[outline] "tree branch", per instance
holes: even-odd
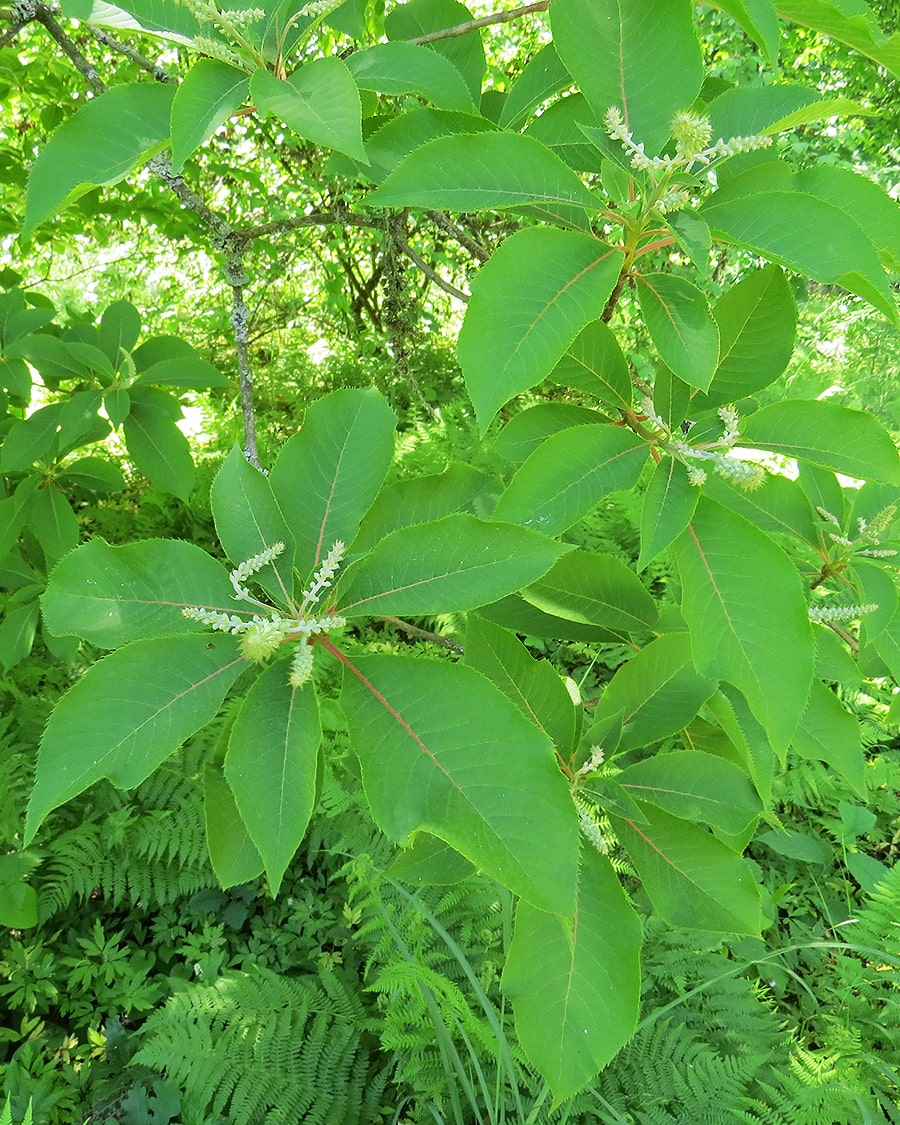
[[[94,94],[99,95],[105,92],[107,88],[94,67],[57,22],[49,5],[39,2],[27,5],[19,5],[22,14],[42,24],[63,52],[85,79]]]
[[[395,231],[393,238],[396,245],[417,267],[423,274],[450,295],[463,302],[469,302],[470,296],[441,277],[438,273],[413,250],[403,236]]]
[[[227,254],[225,275],[227,283],[231,286],[233,295],[231,321],[235,335],[245,441],[243,453],[246,459],[251,465],[262,471],[258,450],[253,397],[253,385],[249,357],[249,316],[244,297],[244,289],[249,282],[243,267],[244,247]]]
[[[419,45],[439,40],[461,36],[469,32],[487,26],[507,22],[538,11],[546,11],[550,5],[550,0],[537,0],[537,2],[529,4],[504,12],[495,13],[491,15],[474,19],[452,27],[433,32],[407,40],[408,42]]]
[[[87,29],[99,43],[127,57],[152,76],[157,82],[170,83],[175,81],[164,68],[154,63],[128,44],[120,42],[100,28],[87,24]]]
[[[386,622],[414,637],[431,641],[460,654],[464,654],[464,647],[456,641],[433,632],[427,631],[393,616],[382,616],[378,619]]]
[[[490,257],[490,252],[483,247],[459,225],[442,212],[436,211],[426,211],[426,215],[432,222],[466,249],[482,263],[487,261]]]

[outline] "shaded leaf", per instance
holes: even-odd
[[[185,162],[245,101],[249,92],[249,79],[246,73],[216,59],[200,59],[191,68],[178,88],[171,109],[172,153],[172,170],[176,173],[180,172]]]

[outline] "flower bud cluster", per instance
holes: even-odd
[[[209,607],[187,606],[180,611],[185,617],[199,622],[214,630],[240,636],[240,650],[245,659],[255,663],[265,663],[284,642],[294,642],[296,646],[289,675],[289,684],[295,688],[302,687],[312,675],[314,650],[310,642],[315,637],[346,625],[346,618],[333,613],[315,615],[310,612],[333,581],[345,549],[344,544],[338,540],[329,552],[302,596],[302,603],[298,608],[291,603],[289,614],[285,615],[253,596],[244,584],[246,580],[274,561],[284,550],[284,543],[276,543],[237,566],[230,575],[237,600],[246,601],[267,611],[265,616],[256,614],[250,619]]]
[[[822,605],[810,606],[808,610],[809,619],[816,623],[827,623],[850,622],[857,620],[863,616],[876,611],[879,607],[875,602],[861,605]]]
[[[573,777],[577,780],[581,780],[597,772],[601,767],[604,761],[604,751],[602,747],[594,744],[591,748],[591,753],[588,759],[577,771]]]
[[[577,807],[578,820],[581,830],[597,851],[604,855],[608,854],[608,845],[596,820],[593,810],[588,806],[578,802]]]
[[[683,437],[673,435],[664,421],[656,412],[650,399],[646,398],[641,402],[645,416],[659,431],[656,441],[686,466],[690,483],[698,487],[705,483],[708,474],[704,465],[746,490],[753,490],[762,485],[765,479],[765,471],[762,466],[754,462],[741,460],[728,454],[738,440],[739,415],[732,405],[723,405],[717,412],[724,425],[723,435],[715,441],[702,446],[691,445]]]
[[[893,503],[883,508],[870,522],[861,516],[857,518],[858,535],[854,538],[843,532],[841,522],[838,517],[824,507],[817,506],[816,511],[824,522],[835,527],[838,531],[827,531],[828,538],[840,547],[857,555],[875,558],[886,558],[895,557],[898,552],[892,548],[884,548],[880,546],[881,536],[888,531],[896,518],[897,504]]]

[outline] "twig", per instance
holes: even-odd
[[[411,248],[406,240],[400,233],[395,231],[393,237],[395,244],[417,267],[427,277],[447,293],[463,302],[469,302],[470,296],[443,278]]]
[[[97,41],[110,49],[123,55],[131,60],[148,73],[157,81],[163,83],[170,83],[175,81],[164,68],[155,64],[130,45],[119,41],[100,28],[88,24],[88,29]]]
[[[481,262],[486,262],[491,256],[489,251],[483,247],[467,232],[445,214],[437,211],[426,211],[426,215],[432,222],[466,249]]]
[[[378,619],[390,624],[414,637],[431,641],[444,647],[461,654],[465,651],[463,646],[454,640],[433,632],[427,631],[393,616],[382,616]]]
[[[507,22],[538,11],[546,11],[550,5],[550,0],[537,0],[537,2],[529,4],[504,12],[495,13],[491,15],[474,19],[458,25],[409,39],[408,42],[415,44],[423,44],[443,39],[461,36],[473,30],[490,25]]]
[[[235,336],[245,441],[244,456],[253,467],[262,470],[258,452],[252,377],[249,358],[249,316],[244,297],[244,289],[249,282],[243,267],[244,247],[227,254],[225,275],[227,283],[231,286],[233,296],[231,321]]]
[[[39,2],[32,5],[33,19],[42,24],[63,52],[83,76],[96,96],[105,92],[107,87],[91,63],[62,29],[47,4]]]
[[[19,33],[27,24],[29,20],[17,20],[0,38],[0,51],[12,45]],[[0,20],[14,19],[12,9],[0,9]]]

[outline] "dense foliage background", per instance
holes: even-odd
[[[664,53],[646,0],[496,7],[439,0],[274,6],[245,18],[215,4],[23,2],[0,10],[0,407],[0,664],[0,836],[0,1067],[10,1123],[378,1122],[841,1123],[900,1121],[900,874],[900,612],[896,607],[898,368],[900,22],[893,3],[771,3],[673,4],[688,31]],[[272,559],[233,577],[285,525],[290,549],[327,524],[331,494],[314,480],[342,440],[367,500],[337,495],[352,533],[339,605],[372,603],[340,636],[281,629],[316,666],[297,696],[314,739],[266,723],[284,704],[286,660],[259,667],[245,643],[232,688],[170,746],[154,727],[116,766],[95,766],[108,712],[130,716],[122,679],[151,680],[127,643],[183,645],[211,667],[234,638],[173,615],[151,629],[129,613],[128,598],[222,607],[202,592],[246,583],[267,606],[279,603]],[[448,728],[484,694],[484,715],[517,737],[496,752],[513,778],[520,729],[567,800],[571,826],[514,809],[524,874],[491,858],[462,816],[391,822],[415,786],[341,658],[394,701],[421,672],[421,697]],[[637,144],[678,159],[669,123],[676,109],[713,118],[711,141],[768,132],[770,147],[716,154],[716,174],[682,161],[667,187],[690,194],[687,208],[647,203],[658,185],[586,103],[593,79],[572,30],[608,8],[636,22],[634,106],[650,90]],[[503,393],[495,389],[521,294],[535,292],[578,239],[616,241],[636,251],[583,316],[549,328]],[[280,740],[304,760],[296,838],[273,840],[267,749]],[[727,542],[709,553],[740,639],[754,635],[745,665],[721,638],[685,545],[688,529]],[[599,428],[622,455],[639,446],[642,463],[573,500],[571,451]],[[576,850],[583,931],[596,930],[589,969],[578,961],[578,921],[551,907],[537,867],[560,872]],[[318,78],[295,105],[287,79],[339,60],[355,84],[356,124]],[[582,1051],[553,991],[565,969],[589,1012]],[[488,596],[453,550],[476,537],[502,577]],[[815,678],[790,689],[797,652],[811,635],[804,605],[841,608],[815,620]],[[767,472],[757,491],[738,489],[731,447],[745,445]],[[659,96],[694,46],[703,88]],[[446,558],[453,589],[403,602],[398,575],[436,587]],[[313,589],[331,543],[320,537],[296,588]],[[722,211],[736,199],[762,202],[743,235]],[[363,52],[424,37],[425,58]],[[801,193],[810,228],[771,216]],[[645,831],[670,867],[660,873],[640,847]],[[342,417],[353,406],[367,424],[345,442]],[[104,613],[83,609],[91,582],[103,586]],[[483,16],[481,28],[427,39]]]

